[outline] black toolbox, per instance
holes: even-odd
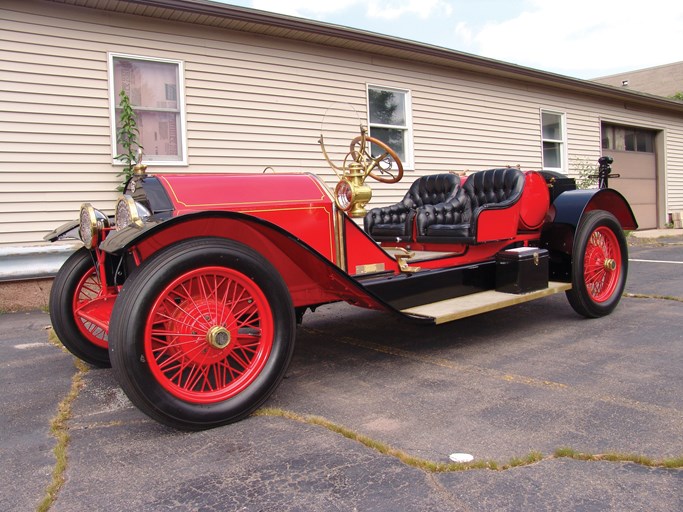
[[[520,247],[502,251],[496,255],[496,291],[519,294],[547,288],[549,272],[548,263],[548,250],[535,247]]]
[[[545,179],[549,189],[550,201],[552,204],[558,196],[565,191],[576,190],[577,186],[574,178],[570,178],[563,174],[553,171],[538,171]]]

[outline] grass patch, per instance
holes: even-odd
[[[57,336],[53,328],[51,326],[48,330],[48,342],[52,345],[59,348],[64,351],[66,351],[65,347],[63,345]]]
[[[647,456],[636,454],[628,454],[613,452],[602,454],[594,454],[579,452],[570,448],[565,447],[555,450],[554,458],[568,458],[576,460],[585,461],[629,462],[648,467],[656,468],[675,469],[679,469],[683,468],[683,457],[670,458],[661,460],[655,460]]]
[[[623,296],[630,298],[643,298],[652,299],[669,300],[674,301],[683,302],[683,298],[672,296],[664,295],[650,294],[628,293],[624,293]]]
[[[538,451],[533,451],[523,457],[514,457],[506,463],[502,464],[492,460],[483,460],[464,463],[448,463],[431,461],[413,456],[367,436],[318,416],[303,415],[277,408],[263,408],[256,411],[252,416],[278,417],[324,428],[376,451],[381,454],[393,457],[407,465],[431,473],[451,472],[478,469],[485,469],[499,471],[530,465],[552,458],[570,458],[575,460],[592,461],[630,462],[649,467],[659,467],[669,469],[678,469],[683,468],[683,457],[674,458],[656,461],[642,455],[613,453],[601,454],[592,454],[580,452],[568,447],[562,447],[555,450],[553,456],[547,457]]]
[[[508,463],[504,465],[501,469],[510,469],[516,467],[525,466],[533,464],[541,461],[544,459],[544,455],[540,452],[536,451],[532,451],[525,457],[515,457],[511,459]]]
[[[64,399],[59,403],[56,415],[51,419],[50,432],[57,442],[53,450],[56,461],[52,474],[52,479],[46,490],[45,496],[37,508],[37,512],[47,512],[54,503],[59,492],[65,481],[65,473],[68,461],[68,448],[70,437],[67,424],[72,414],[72,405],[84,384],[83,377],[90,370],[86,364],[78,359],[74,358],[74,363],[77,371],[72,378],[70,390]],[[60,342],[52,332],[52,338],[48,335],[50,343]]]

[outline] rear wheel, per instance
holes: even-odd
[[[110,366],[109,360],[107,334],[104,328],[94,323],[90,314],[91,308],[98,303],[97,299],[101,297],[102,289],[99,277],[96,272],[91,252],[85,248],[81,248],[68,258],[59,271],[52,285],[49,302],[49,309],[53,328],[60,341],[71,353],[80,359],[95,366],[104,367]]]
[[[286,285],[274,267],[257,252],[237,242],[212,238],[202,238],[179,243],[160,252],[141,265],[125,284],[114,307],[110,330],[110,354],[114,371],[121,386],[133,403],[149,416],[171,427],[193,430],[209,428],[239,420],[250,413],[266,400],[280,382],[289,363],[294,346],[295,330],[294,308]]]
[[[597,318],[611,313],[619,302],[625,286],[628,268],[628,251],[625,236],[617,219],[609,212],[598,210],[587,213],[581,221],[574,237],[572,271],[572,289],[566,292],[570,304],[577,313],[590,318]]]

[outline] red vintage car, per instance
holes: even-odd
[[[52,286],[50,313],[57,336],[74,355],[93,365],[113,367],[114,374],[131,401],[150,417],[176,428],[196,430],[238,421],[260,406],[280,383],[292,355],[297,326],[307,309],[338,301],[379,310],[418,322],[437,324],[565,291],[572,308],[588,318],[609,314],[619,303],[627,276],[627,245],[623,231],[638,228],[628,202],[613,189],[576,190],[573,180],[556,173],[525,171],[510,166],[480,171],[464,176],[448,173],[419,177],[398,204],[364,211],[371,194],[366,177],[395,183],[403,173],[399,158],[387,145],[362,133],[351,144],[344,166],[333,166],[341,178],[334,192],[312,173],[227,174],[148,174],[141,165],[119,199],[114,219],[84,203],[78,220],[55,229],[46,240],[79,236],[84,245],[65,262]],[[606,181],[610,164],[601,159],[601,180]],[[363,218],[362,228],[353,218]]]

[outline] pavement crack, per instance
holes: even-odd
[[[427,484],[445,501],[449,503],[455,508],[452,509],[461,512],[468,512],[474,509],[456,497],[454,493],[445,486],[439,480],[434,473],[427,473],[426,478]]]
[[[409,466],[423,471],[429,474],[487,469],[497,471],[505,471],[521,467],[533,465],[544,461],[562,458],[566,458],[588,462],[602,461],[620,463],[628,462],[647,467],[675,470],[683,470],[683,456],[660,460],[654,460],[644,455],[617,453],[594,454],[577,451],[567,447],[559,448],[551,455],[545,455],[538,451],[532,451],[524,457],[513,457],[506,463],[502,463],[492,460],[477,460],[465,463],[454,462],[446,463],[432,461],[411,455],[401,450],[319,416],[305,415],[278,408],[262,408],[253,413],[252,416],[271,417],[281,418],[323,428],[356,442],[381,454],[392,457]]]
[[[65,397],[58,405],[56,414],[50,422],[50,432],[57,442],[53,450],[56,459],[52,474],[52,478],[45,491],[45,495],[37,508],[37,512],[46,512],[53,506],[58,494],[65,482],[65,474],[68,463],[68,447],[70,440],[68,422],[72,415],[72,406],[84,385],[84,377],[90,368],[83,362],[74,357],[74,364],[76,371],[72,377],[70,389]]]
[[[650,299],[667,300],[672,301],[683,302],[683,298],[679,297],[662,295],[653,294],[631,293],[624,293],[623,296],[629,298],[635,298],[642,299],[640,298]]]

